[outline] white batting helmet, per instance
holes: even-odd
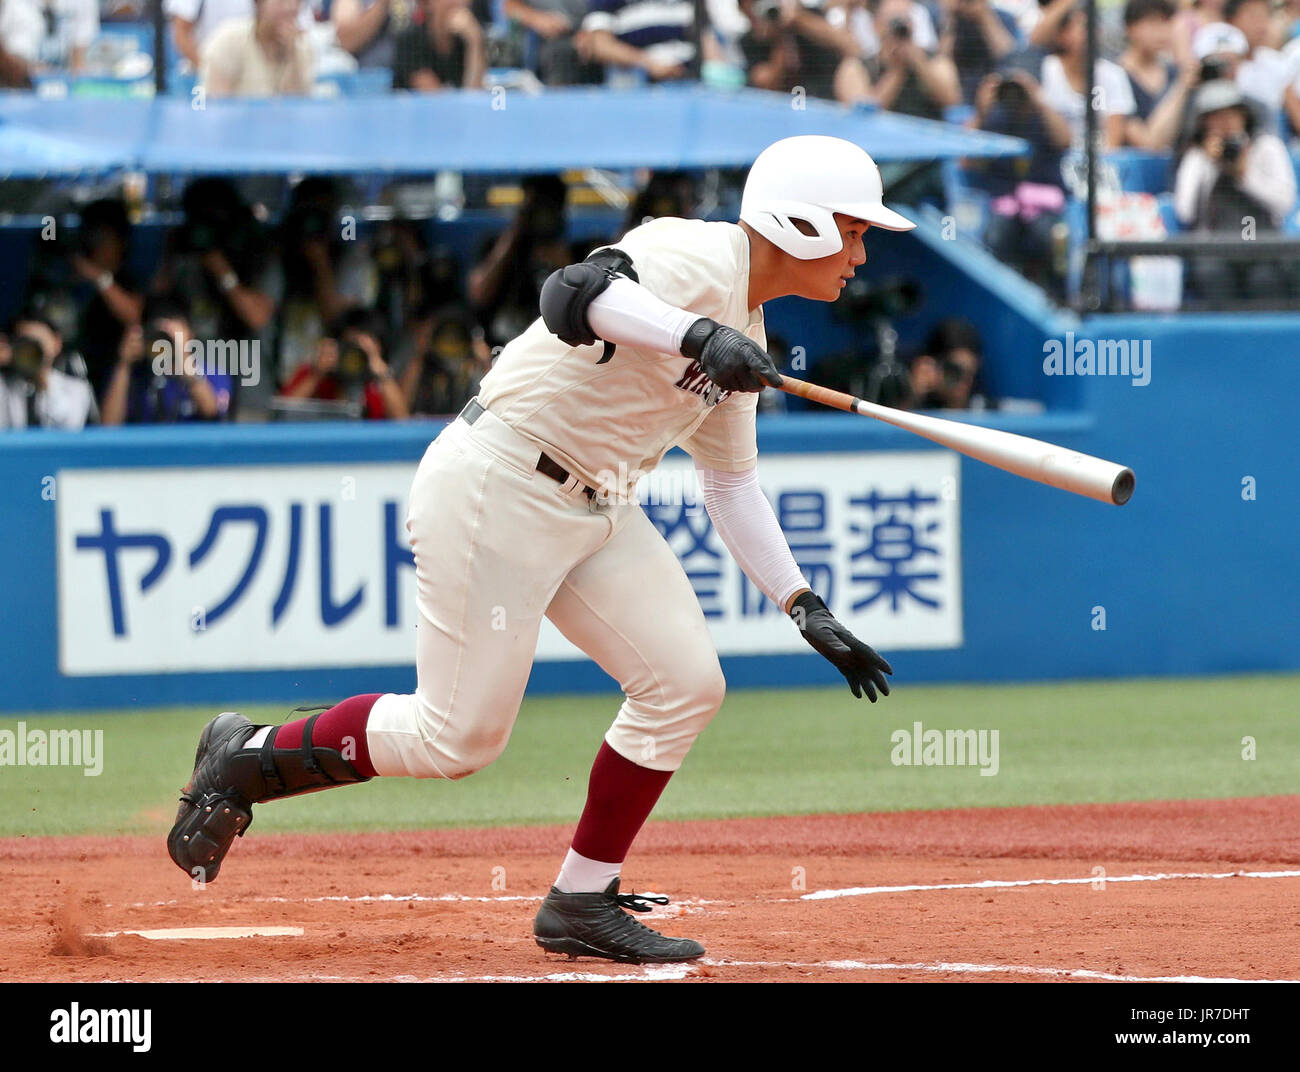
[[[916,224],[882,205],[883,188],[878,166],[861,147],[840,138],[806,134],[777,141],[762,152],[751,167],[743,192],[740,219],[783,251],[804,261],[839,253],[844,243],[833,217],[836,212],[865,220],[888,231],[908,231]],[[793,221],[804,220],[816,233],[805,235]]]

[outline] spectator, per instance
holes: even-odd
[[[463,307],[452,305],[433,311],[416,325],[414,348],[400,378],[403,394],[410,413],[417,416],[433,416],[457,413],[477,392],[481,379],[491,367],[491,354],[483,334]]]
[[[481,26],[465,0],[421,0],[422,21],[410,25],[396,41],[393,76],[394,88],[430,92],[446,88],[481,88],[486,65],[485,48]]]
[[[698,197],[695,180],[690,172],[665,170],[654,172],[629,205],[624,220],[624,231],[630,230],[650,220],[664,217],[691,218],[698,204]]]
[[[858,55],[859,45],[849,28],[832,26],[814,5],[814,0],[742,0],[741,9],[750,22],[750,30],[740,37],[739,45],[746,61],[749,85],[784,92],[801,85],[810,96],[850,103],[871,99],[871,86],[865,65]]]
[[[1277,231],[1296,206],[1297,189],[1295,173],[1285,146],[1275,134],[1256,130],[1256,117],[1239,86],[1220,79],[1201,86],[1195,96],[1196,125],[1193,144],[1187,148],[1178,165],[1173,196],[1175,213],[1188,229],[1241,235],[1247,226],[1257,233]],[[1218,258],[1195,258],[1189,267],[1202,298],[1274,298],[1287,296],[1289,268],[1276,262],[1256,261],[1231,262]]]
[[[233,379],[229,369],[220,369],[201,339],[195,338],[184,301],[168,295],[150,298],[143,316],[143,327],[134,324],[122,335],[117,363],[104,396],[102,418],[104,426],[131,423],[155,424],[221,420],[229,415]]]
[[[283,397],[332,401],[350,400],[362,404],[362,415],[368,419],[387,419],[404,418],[410,415],[406,399],[383,356],[384,325],[381,318],[370,309],[356,308],[343,313],[326,339],[321,340],[314,358],[300,366],[285,385],[281,393]]]
[[[634,68],[643,71],[651,82],[671,81],[691,77],[698,64],[697,40],[705,27],[696,25],[696,4],[691,0],[592,0],[581,27],[588,33],[589,48],[592,58],[608,67]]]
[[[217,340],[229,343],[258,340],[269,325],[274,312],[274,302],[268,291],[268,263],[265,237],[254,216],[233,185],[221,178],[203,178],[192,181],[182,196],[184,221],[166,237],[163,257],[152,287],[154,294],[184,294],[189,304],[189,320],[193,335],[206,341]],[[238,412],[238,392],[231,404],[232,413]]]
[[[299,24],[299,0],[255,0],[253,19],[229,19],[215,30],[202,50],[201,81],[208,96],[214,98],[234,96],[261,97],[311,94],[315,76],[315,59],[309,40]]]
[[[1280,0],[1272,16],[1269,44],[1274,48],[1281,50],[1300,33],[1300,0]]]
[[[1185,69],[1200,58],[1196,53],[1195,44],[1197,36],[1206,26],[1223,22],[1223,9],[1225,0],[1181,0],[1182,6],[1175,16],[1172,46],[1174,60],[1180,69]]]
[[[858,46],[858,55],[867,60],[879,53],[881,43],[874,20],[874,0],[856,0],[833,0],[826,12],[827,21],[834,27],[847,29],[853,36]],[[912,0],[909,12],[913,41],[926,52],[933,52],[939,47],[939,40],[929,8],[918,0]]]
[[[941,321],[930,332],[923,352],[912,359],[909,370],[908,397],[900,402],[900,407],[907,409],[953,409],[960,410],[989,408],[989,402],[983,393],[980,378],[982,362],[982,343],[978,330],[967,319],[949,318]]]
[[[118,356],[118,348],[125,330],[139,323],[144,303],[140,287],[125,263],[129,247],[130,227],[125,204],[119,199],[104,199],[88,204],[81,212],[77,247],[69,256],[74,275],[94,289],[91,295],[80,302],[78,341],[96,396],[102,398]]]
[[[334,0],[329,12],[339,45],[355,58],[359,68],[393,69],[396,53],[396,41],[412,24],[417,5],[407,0]]]
[[[375,271],[365,242],[342,240],[339,216],[340,196],[334,180],[323,177],[306,177],[293,188],[277,235],[278,261],[269,274],[267,287],[277,307],[273,320],[276,343],[276,369],[296,369],[313,356],[329,328],[347,308],[356,305],[372,305],[376,297]]]
[[[59,72],[75,75],[83,72],[87,50],[98,34],[100,20],[97,0],[0,0],[0,85],[26,86],[32,72]]]
[[[173,39],[177,49],[195,72],[200,70],[202,52],[216,30],[229,20],[250,19],[254,16],[254,0],[163,0],[163,13],[170,17]]]
[[[1293,127],[1300,130],[1300,100],[1294,88],[1298,73],[1295,58],[1269,47],[1272,27],[1268,0],[1226,0],[1224,12],[1225,20],[1245,37],[1248,51],[1237,72],[1236,82],[1246,97],[1260,103],[1270,121],[1276,124],[1283,112],[1289,117]]]
[[[510,19],[537,35],[538,43],[536,66],[539,79],[546,85],[594,84],[603,81],[603,71],[598,63],[591,62],[590,34],[581,28],[588,9],[588,0],[505,0],[505,12]]]
[[[80,430],[94,413],[93,393],[88,381],[59,370],[55,365],[63,356],[63,337],[52,322],[37,313],[27,311],[19,314],[12,323],[7,338],[0,336],[0,428],[15,429],[34,427],[69,430]]]
[[[1192,65],[1179,69],[1170,58],[1172,45],[1175,9],[1171,0],[1128,0],[1124,13],[1128,46],[1119,61],[1127,75],[1135,106],[1134,117],[1141,122],[1129,124],[1126,133],[1129,144],[1152,151],[1167,150],[1175,143],[1191,92],[1198,79],[1196,66]]]
[[[1241,31],[1224,22],[1214,22],[1202,26],[1195,35],[1191,45],[1192,57],[1202,70],[1201,81],[1213,81],[1222,78],[1235,80],[1243,59],[1249,53],[1249,45]]]
[[[875,15],[875,30],[881,43],[878,53],[867,62],[873,86],[873,93],[880,107],[902,114],[935,120],[942,119],[944,109],[961,103],[962,95],[957,70],[951,59],[943,55],[932,55],[914,40],[911,0],[880,0]]]
[[[1044,10],[1043,17],[1035,31],[1036,36],[1045,24],[1055,28],[1055,35],[1051,40],[1055,51],[1043,60],[1040,80],[1045,104],[1065,119],[1071,128],[1073,148],[1081,151],[1085,141],[1086,119],[1086,97],[1090,84],[1086,67],[1086,20],[1083,9],[1074,5],[1077,0],[1054,0]],[[1136,107],[1127,74],[1117,63],[1098,57],[1094,78],[1099,93],[1098,126],[1099,141],[1104,149],[1117,149],[1130,140],[1140,140],[1145,137],[1140,120],[1135,117]]]
[[[1118,61],[1127,74],[1135,105],[1134,115],[1145,122],[1149,119],[1161,99],[1170,91],[1177,77],[1178,69],[1169,57],[1172,39],[1172,22],[1175,8],[1171,0],[1127,0],[1124,11],[1127,47]]]
[[[941,52],[953,62],[958,74],[963,102],[973,103],[976,90],[985,77],[997,69],[1001,61],[1016,49],[1018,37],[1015,21],[1010,15],[994,7],[990,0],[946,0],[948,16],[940,46]]]
[[[1063,293],[1063,276],[1054,253],[1065,205],[1061,166],[1063,152],[1071,145],[1072,132],[1067,121],[1048,104],[1041,87],[1027,71],[1012,68],[1005,73],[988,75],[977,92],[972,127],[1025,139],[1032,147],[1029,157],[983,161],[972,164],[972,181],[990,194],[990,216],[984,241],[996,256],[1055,294]]]
[[[372,305],[388,325],[391,336],[410,340],[412,325],[426,318],[428,309],[464,300],[464,275],[457,257],[446,247],[430,247],[424,220],[395,218],[377,223],[370,245],[376,295]]]
[[[0,88],[29,88],[31,84],[31,73],[37,62],[43,23],[39,7],[33,0],[0,0]]]
[[[467,293],[470,305],[484,331],[490,347],[502,346],[523,332],[537,319],[541,287],[551,272],[576,260],[565,238],[566,229],[565,206],[567,190],[560,176],[540,175],[524,179],[522,204],[514,220],[491,244],[469,275]]]

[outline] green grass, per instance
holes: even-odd
[[[734,691],[665,793],[656,818],[694,818],[1266,795],[1300,792],[1300,720],[1295,716],[1300,675],[1112,681],[1040,685],[908,687],[874,707],[839,689]],[[286,801],[257,811],[260,830],[361,830],[575,821],[582,805],[590,760],[617,708],[617,697],[607,695],[527,699],[506,754],[488,769],[458,783],[392,779]],[[0,834],[155,833],[169,826],[179,786],[187,779],[197,732],[214,711],[208,707],[26,717],[28,728],[103,728],[105,770],[96,778],[70,768],[0,767]],[[998,729],[1000,773],[987,778],[974,767],[892,766],[890,733],[916,722],[938,729]],[[283,721],[285,706],[243,709],[255,721]],[[1242,737],[1256,739],[1257,759],[1242,759]],[[14,730],[21,715],[0,719],[0,730]]]

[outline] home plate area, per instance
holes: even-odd
[[[703,941],[707,956],[691,964],[634,966],[544,954],[532,941],[531,919],[552,878],[567,835],[561,827],[431,831],[375,835],[264,835],[236,845],[217,883],[196,889],[173,867],[156,838],[57,838],[0,840],[0,980],[458,981],[977,980],[985,981],[1300,980],[1292,907],[1300,893],[1300,850],[1287,835],[1300,817],[1300,797],[1238,800],[653,823],[626,867],[624,889],[668,894],[673,903],[640,918],[658,930]]]

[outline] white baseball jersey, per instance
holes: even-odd
[[[671,446],[680,445],[704,466],[733,473],[754,467],[757,456],[755,425],[757,394],[721,392],[704,374],[698,363],[681,356],[619,345],[610,361],[600,364],[604,343],[572,348],[551,334],[540,319],[506,346],[480,387],[479,400],[496,416],[534,442],[586,484],[599,487],[614,475],[633,485],[638,476],[653,469]],[[704,316],[742,332],[766,349],[762,310],[748,310],[749,239],[738,224],[662,218],[637,227],[613,245],[630,256],[641,285],[667,304]]]

